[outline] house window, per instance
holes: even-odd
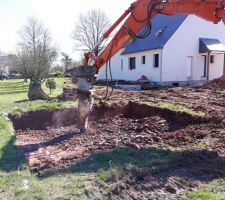
[[[155,68],[159,67],[159,54],[154,54],[153,57],[153,65]]]
[[[130,57],[129,60],[129,69],[132,70],[136,68],[136,58],[134,57]]]
[[[121,59],[121,71],[123,71],[123,59]]]
[[[213,64],[214,62],[214,56],[212,55],[210,55],[210,63]]]
[[[146,62],[146,57],[144,56],[142,56],[142,64],[145,64]]]

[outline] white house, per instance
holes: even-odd
[[[118,80],[137,81],[143,74],[151,81],[157,84],[164,85],[182,85],[199,83],[219,77],[225,73],[225,61],[224,57],[225,51],[225,26],[223,22],[216,24],[204,20],[194,15],[182,15],[168,16],[159,14],[152,20],[152,30],[150,35],[146,38],[142,40],[132,40],[111,59],[111,64],[113,80]],[[105,80],[105,66],[99,71],[99,80]]]

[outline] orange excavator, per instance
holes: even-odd
[[[186,14],[192,14],[212,22],[216,24],[225,18],[225,0],[138,0],[133,3],[130,6],[112,26],[106,31],[101,39],[91,51],[84,54],[83,65],[76,68],[74,72],[79,93],[78,98],[79,101],[78,106],[78,114],[79,126],[81,130],[87,129],[88,121],[88,117],[91,107],[92,101],[90,96],[92,95],[90,91],[99,69],[105,64],[110,64],[110,59],[133,38],[143,39],[149,35],[151,31],[151,19],[159,13],[167,15]],[[95,50],[102,42],[108,38],[111,34],[120,24],[121,26],[119,30],[118,30],[109,43],[98,56],[94,55]]]

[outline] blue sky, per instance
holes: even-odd
[[[70,54],[74,58],[78,58],[80,53],[76,53],[74,47],[74,42],[71,38],[71,33],[78,18],[81,13],[84,13],[91,9],[100,8],[104,10],[112,22],[116,20],[129,6],[134,0],[80,0],[82,1],[74,0],[0,0],[0,25],[1,29],[0,34],[0,50],[7,52],[14,52],[16,44],[18,40],[17,34],[20,29],[26,21],[26,18],[30,16],[34,16],[42,20],[44,24],[48,27],[52,35],[55,40],[57,45],[61,50]]]

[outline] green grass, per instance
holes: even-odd
[[[204,118],[206,115],[206,113],[200,111],[196,111],[183,105],[176,103],[160,102],[156,101],[158,102],[144,102],[143,104],[149,105],[149,106],[160,109],[165,110],[171,111],[177,113],[185,113],[189,115],[190,116],[199,118],[204,119]],[[137,103],[140,103],[140,101],[137,101]]]
[[[196,145],[197,148],[202,149],[208,149],[206,148],[210,147],[210,145],[212,141],[208,139],[202,139],[204,140],[200,140]]]
[[[207,184],[204,188],[198,189],[198,190],[193,192],[189,192],[186,199],[189,200],[224,200],[225,198],[225,180],[223,179],[219,179],[212,181]]]
[[[16,154],[15,140],[15,136],[13,134],[12,136],[13,130],[11,123],[9,123],[9,121],[4,118],[0,116],[0,169],[8,170],[17,168],[18,158]]]
[[[213,200],[214,196],[212,192],[207,190],[208,189],[201,189],[195,192],[192,192],[188,193],[187,197],[192,200]]]
[[[7,109],[8,112],[20,115],[20,114],[32,111],[45,110],[47,110],[59,108],[64,108],[71,107],[76,105],[76,102],[72,102],[66,101],[68,102],[50,102],[41,100],[37,100],[35,101],[31,101],[19,103],[14,103],[12,107]]]
[[[36,101],[28,101],[27,93],[28,89],[28,83],[26,83],[22,80],[6,80],[4,81],[0,81],[0,113],[4,112],[17,113],[32,111],[46,109],[52,109],[62,107],[70,107],[75,105],[75,103],[73,102],[56,102],[40,101],[42,100]],[[64,80],[63,78],[57,78],[56,81],[57,86],[52,95],[50,95],[48,87],[47,89],[44,82],[42,86],[44,88],[43,89],[46,93],[52,97],[58,96],[58,95],[62,93]]]
[[[181,112],[189,114],[193,116],[200,117],[205,117],[205,113],[203,112],[201,112],[195,111],[189,108],[179,104],[170,103],[160,102],[155,105],[158,107],[164,109],[166,109],[177,112]]]

